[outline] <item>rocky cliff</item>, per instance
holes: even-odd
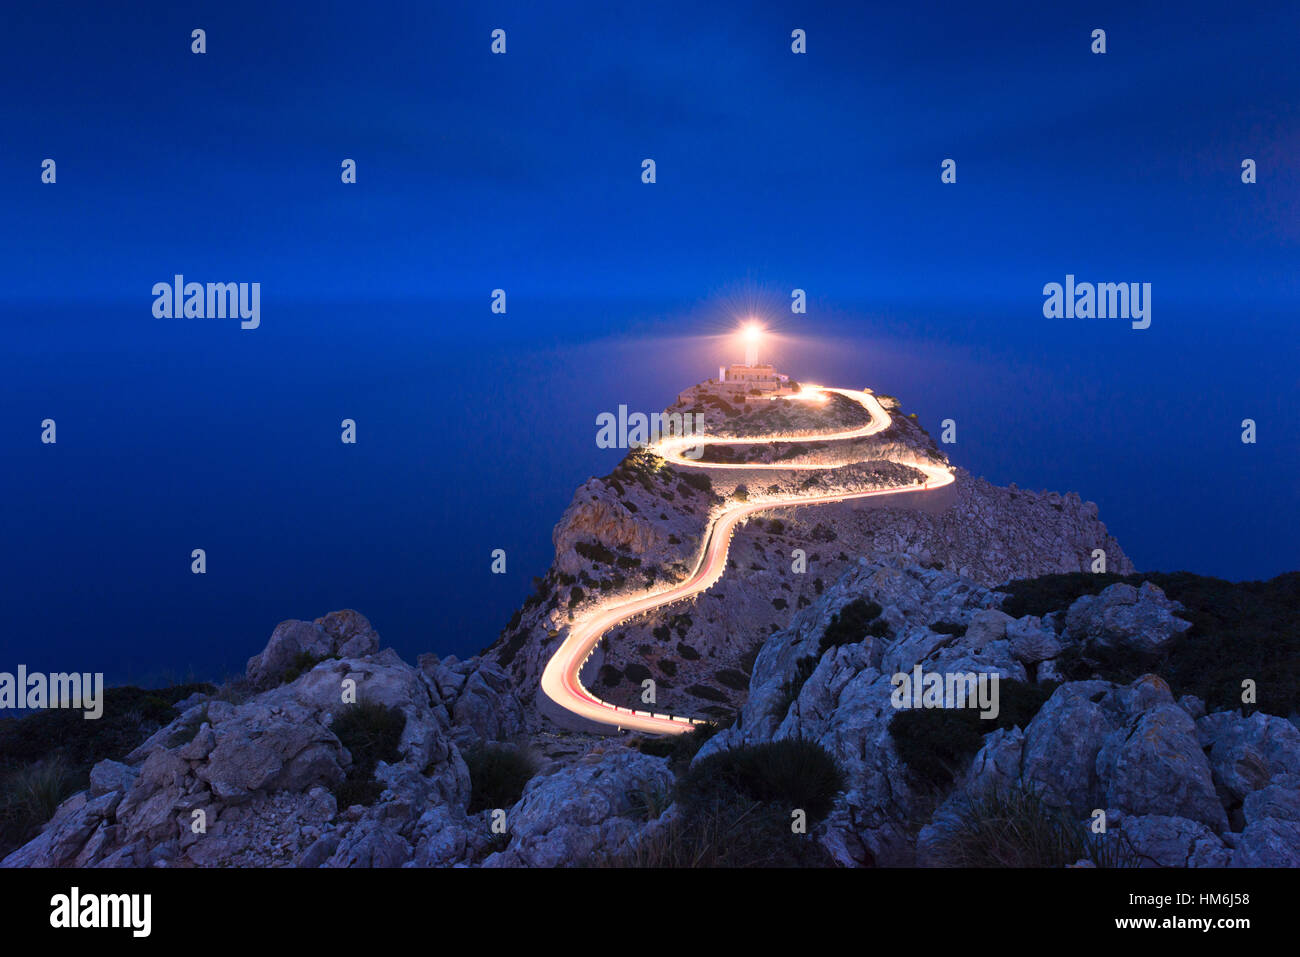
[[[1091,569],[1095,549],[1104,550],[1109,571],[1132,572],[1132,564],[1099,518],[1097,506],[1075,495],[997,487],[958,468],[956,486],[933,494],[940,504],[913,501],[904,506],[858,502],[782,509],[752,520],[737,532],[727,573],[705,596],[641,617],[610,634],[594,657],[587,680],[602,698],[618,704],[637,705],[643,679],[655,678],[659,705],[675,713],[722,718],[743,703],[754,653],[767,636],[788,626],[793,616],[860,559],[902,554],[915,563],[955,571],[987,587],[1012,579]],[[542,669],[574,614],[627,592],[686,577],[712,510],[743,493],[751,501],[803,489],[855,491],[916,481],[897,460],[945,461],[945,457],[915,420],[897,411],[897,400],[882,396],[882,404],[893,412],[893,425],[883,432],[851,444],[862,463],[818,472],[744,472],[668,465],[644,451],[633,451],[610,475],[584,483],[554,529],[555,560],[539,586],[484,656],[509,673],[526,701],[533,700]],[[860,425],[851,412],[856,403],[831,403],[825,409],[755,410],[728,417],[709,405],[715,434],[774,434],[786,429],[829,430]],[[806,449],[797,460],[812,461],[824,454],[842,462],[845,450]],[[737,459],[771,458],[761,447],[742,446]]]

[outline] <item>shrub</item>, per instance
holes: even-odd
[[[614,552],[602,544],[596,543],[579,542],[574,544],[574,550],[581,556],[595,563],[614,564],[618,557]]]
[[[407,719],[399,708],[360,702],[346,706],[334,715],[331,730],[350,754],[352,762],[347,770],[345,780],[336,785],[334,792],[338,805],[342,809],[357,804],[367,806],[374,803],[382,793],[383,786],[373,775],[380,761],[391,763],[400,759],[399,745]]]
[[[671,803],[671,791],[658,784],[640,782],[634,787],[626,791],[625,795],[631,808],[634,819],[645,822],[658,819]]]
[[[751,675],[758,656],[762,649],[763,645],[763,641],[758,641],[751,645],[740,657],[738,661],[738,665],[740,669],[746,676]]]
[[[721,728],[698,725],[693,732],[677,737],[670,748],[658,742],[644,742],[639,746],[650,753],[669,753],[670,764],[681,773],[675,793],[681,812],[670,822],[638,839],[624,855],[596,862],[619,866],[660,867],[764,867],[829,866],[833,863],[825,850],[811,836],[792,833],[790,811],[801,807],[811,822],[824,818],[845,781],[836,761],[819,745],[803,741],[782,741],[722,751],[690,766],[699,747]],[[647,813],[652,815],[658,803],[647,800]]]
[[[32,839],[48,821],[61,803],[88,783],[83,774],[79,774],[67,764],[61,756],[56,755],[48,759],[23,766],[0,775],[0,856]]]
[[[890,735],[895,749],[917,781],[930,788],[940,788],[947,785],[983,743],[983,730],[971,720],[971,714],[978,721],[978,713],[968,709],[914,709],[899,711],[889,724]]]
[[[86,720],[81,709],[55,708],[38,711],[19,718],[0,720],[0,763],[19,764],[35,763],[58,752],[72,768],[89,767],[103,759],[121,759],[148,736],[176,718],[175,703],[195,693],[211,694],[216,689],[212,684],[200,683],[148,690],[132,686],[109,688],[102,691],[103,714],[98,720]]]
[[[1056,683],[1033,684],[1010,679],[1001,679],[999,683],[999,715],[990,721],[979,719],[985,724],[992,724],[991,730],[1019,727],[1023,730],[1052,695],[1058,686]]]
[[[691,732],[679,735],[673,739],[674,749],[670,756],[670,766],[675,772],[688,766],[703,745],[723,728],[720,724],[701,724],[695,726]]]
[[[831,647],[860,642],[870,633],[883,636],[887,631],[887,625],[879,619],[882,610],[879,604],[859,598],[850,602],[833,615],[824,632],[819,645],[819,652],[823,653]]]
[[[1036,792],[1021,786],[1005,790],[993,791],[969,801],[953,820],[935,822],[941,836],[938,853],[942,866],[965,867],[1063,867],[1088,858],[1099,866],[1132,866],[1137,860],[1121,831],[1112,836],[1091,836],[1085,826],[1067,813],[1049,807]]]
[[[832,755],[815,742],[798,739],[786,739],[720,751],[692,764],[679,783],[678,798],[688,810],[706,807],[725,797],[728,790],[750,800],[774,805],[782,811],[787,822],[792,809],[804,809],[810,823],[822,820],[831,810],[835,797],[844,787],[845,777]]]
[[[1054,611],[1066,608],[1076,599],[1085,595],[1095,595],[1110,585],[1127,580],[1126,576],[1110,573],[1099,574],[1079,572],[1047,575],[1032,579],[1013,580],[996,589],[1008,595],[1000,607],[1008,615],[1017,618],[1029,615],[1044,616]]]
[[[467,812],[474,813],[486,809],[509,808],[519,800],[527,783],[536,773],[536,760],[529,751],[512,745],[480,745],[465,751],[464,756],[471,778],[471,796]]]
[[[945,621],[939,621],[929,625],[929,629],[935,633],[956,636],[960,637],[965,635],[968,626],[960,623]]]
[[[498,663],[504,667],[510,665],[514,660],[519,652],[527,641],[528,634],[526,630],[520,630],[501,640],[501,650],[498,655]]]
[[[778,714],[785,714],[797,698],[803,686],[815,670],[820,659],[816,655],[803,656],[796,661],[794,675],[780,686],[781,702],[778,708]]]
[[[690,686],[685,689],[690,695],[708,700],[718,702],[725,702],[729,700],[726,694],[712,687],[697,683]]]
[[[808,835],[796,835],[791,832],[789,811],[751,800],[733,791],[726,791],[709,804],[680,815],[636,842],[623,855],[596,861],[607,866],[654,868],[725,868],[832,867],[833,862],[823,847]]]
[[[682,481],[698,490],[707,492],[712,491],[712,483],[710,478],[707,474],[691,472],[682,474]]]
[[[672,736],[654,737],[640,737],[634,741],[634,746],[641,752],[657,757],[669,758],[669,768],[677,773],[686,768],[704,743],[716,734],[722,727],[717,724],[701,724],[694,726],[692,731]]]
[[[642,664],[633,662],[626,665],[623,670],[627,678],[634,682],[640,682],[651,677],[651,673],[648,667]]]
[[[674,753],[677,741],[690,735],[685,735],[654,737],[642,737],[633,741],[633,745],[638,751],[655,757],[668,758]]]
[[[889,730],[895,749],[919,783],[935,789],[946,787],[983,744],[984,735],[1000,728],[1025,727],[1055,690],[1056,685],[1035,685],[1008,679],[999,679],[998,698],[999,711],[996,718],[984,719],[976,708],[923,708],[902,710],[890,721]]]
[[[736,669],[723,669],[716,672],[713,677],[716,681],[725,686],[737,690],[746,690],[749,686],[749,679],[747,674]]]
[[[289,684],[330,656],[319,657],[305,651],[300,651],[294,657],[280,679],[280,684]]]

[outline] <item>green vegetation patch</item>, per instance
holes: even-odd
[[[368,806],[378,800],[385,787],[373,776],[379,762],[393,763],[400,760],[399,744],[407,721],[403,712],[395,707],[361,702],[343,707],[334,714],[331,730],[350,754],[352,763],[347,770],[345,779],[333,788],[337,803],[341,810],[354,805]]]
[[[467,812],[472,814],[485,809],[511,808],[519,800],[528,781],[537,773],[537,763],[533,754],[526,749],[512,745],[500,744],[485,744],[466,750],[463,755],[471,778],[471,796]]]
[[[889,625],[880,617],[882,610],[881,606],[875,602],[860,598],[850,602],[833,615],[824,632],[819,644],[819,653],[823,653],[830,648],[862,641],[869,636],[883,637],[889,635]]]
[[[678,797],[688,811],[706,808],[720,800],[728,800],[730,791],[752,801],[774,805],[783,811],[787,829],[791,811],[798,809],[806,812],[809,824],[822,820],[831,810],[836,796],[845,786],[845,775],[832,755],[816,742],[798,739],[787,739],[734,748],[712,754],[693,764],[679,782]]]
[[[720,669],[714,673],[714,679],[719,683],[730,688],[743,691],[749,687],[749,679],[746,673],[736,669]]]
[[[941,866],[969,868],[1060,868],[1088,859],[1100,868],[1137,866],[1137,856],[1119,829],[1104,835],[1092,835],[1084,824],[1071,815],[1048,806],[1038,793],[1025,787],[989,792],[972,800],[959,810],[954,819],[938,821],[936,826],[940,836],[936,847]]]
[[[964,768],[983,743],[985,735],[1001,728],[1025,727],[1051,695],[1057,685],[1036,685],[1004,678],[998,681],[999,712],[996,718],[984,719],[977,708],[923,708],[900,710],[889,723],[889,731],[895,749],[918,783],[934,789],[941,789],[949,785],[958,771]]]
[[[613,564],[617,561],[618,555],[607,547],[599,543],[576,542],[573,549],[581,556],[594,563]]]

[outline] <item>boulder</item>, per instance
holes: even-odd
[[[118,761],[104,760],[97,763],[90,772],[90,795],[97,796],[117,791],[124,793],[132,787],[140,773],[139,769]]]
[[[1145,710],[1106,737],[1097,758],[1097,776],[1103,782],[1106,805],[1118,807],[1132,815],[1159,815],[1195,820],[1219,832],[1227,828],[1227,816],[1216,795],[1209,763],[1197,742],[1194,722],[1184,709],[1173,703],[1159,703]]]
[[[1131,853],[1136,855],[1138,865],[1144,867],[1223,867],[1229,864],[1233,852],[1215,833],[1203,823],[1182,817],[1152,814],[1126,817],[1119,832],[1112,832],[1126,842]]]
[[[277,684],[296,662],[308,658],[319,660],[328,656],[331,650],[331,640],[316,623],[297,620],[287,620],[276,626],[264,650],[248,660],[245,671],[247,679],[256,687],[265,687]]]
[[[1006,635],[1010,641],[1012,654],[1020,661],[1027,665],[1040,663],[1056,657],[1063,648],[1053,629],[1036,616],[1027,616],[1006,623]]]
[[[453,656],[442,660],[430,654],[420,658],[421,670],[431,683],[442,702],[451,735],[459,747],[466,748],[480,742],[494,742],[511,740],[523,732],[526,724],[523,704],[516,692],[513,680],[491,661],[477,657],[462,661]]]
[[[394,828],[374,821],[370,826],[354,826],[338,843],[337,848],[323,866],[330,867],[346,867],[391,868],[400,867],[412,858],[412,847]]]
[[[1261,822],[1268,818],[1294,822],[1300,822],[1300,775],[1290,774],[1281,774],[1271,779],[1269,784],[1245,795],[1243,806],[1243,816],[1247,825]]]
[[[0,867],[60,867],[72,865],[89,837],[109,819],[121,800],[121,792],[111,791],[96,797],[90,797],[88,792],[80,792],[63,802],[37,838],[0,860]]]
[[[1066,682],[1057,689],[1026,728],[1022,766],[1023,782],[1042,794],[1043,800],[1051,806],[1081,808],[1097,806],[1100,794],[1097,773],[1097,757],[1107,737],[1115,728],[1114,719],[1100,704],[1113,687],[1105,681]]]
[[[1104,649],[1121,649],[1148,654],[1160,651],[1172,638],[1191,627],[1190,623],[1176,616],[1183,606],[1168,599],[1159,587],[1147,582],[1139,588],[1123,583],[1112,584],[1095,596],[1082,596],[1072,603],[1066,614],[1065,637]]]
[[[520,865],[542,867],[580,864],[618,853],[644,821],[636,796],[641,790],[667,795],[675,782],[665,760],[615,746],[608,751],[594,750],[576,763],[530,780],[519,802],[506,813],[510,842],[505,852],[494,853],[484,864],[488,866]]]
[[[438,805],[427,809],[420,817],[415,827],[414,852],[411,860],[406,866],[421,867],[447,867],[465,863],[484,842],[483,836],[486,832],[487,821],[482,815],[472,821],[444,806]]]
[[[277,626],[263,651],[249,659],[246,666],[246,677],[254,687],[263,688],[272,687],[282,681],[291,670],[300,670],[304,664],[317,662],[332,657],[361,657],[373,654],[379,650],[379,637],[366,618],[353,609],[332,612],[313,621],[287,620]]]
[[[1248,824],[1239,836],[1236,850],[1232,858],[1231,867],[1300,868],[1300,822],[1275,818],[1267,818]]]
[[[216,744],[197,773],[198,778],[207,783],[216,798],[225,803],[238,803],[260,790],[304,790],[317,783],[331,786],[343,780],[345,766],[350,760],[334,735],[318,719],[315,713],[296,703],[274,705],[254,699],[241,707],[234,718],[213,728]]]
[[[1247,719],[1228,711],[1228,718],[1220,719],[1220,714],[1210,715],[1198,722],[1198,727],[1204,726],[1210,749],[1209,758],[1215,781],[1233,800],[1242,801],[1248,793],[1266,786],[1276,776],[1300,774],[1300,730],[1284,718],[1257,712]]]

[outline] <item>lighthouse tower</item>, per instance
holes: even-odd
[[[752,368],[758,366],[758,345],[761,335],[761,331],[756,325],[751,325],[745,329],[743,338],[745,345],[745,365]]]

